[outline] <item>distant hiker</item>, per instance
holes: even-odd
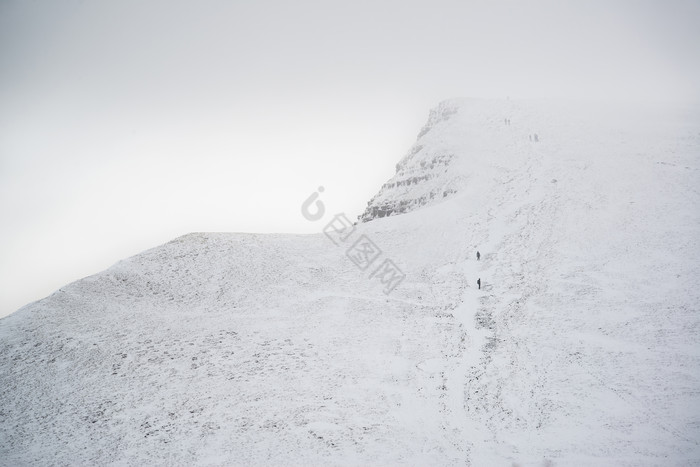
[[[477,281],[478,287],[480,291],[481,285],[480,277]]]
[[[480,254],[478,250],[476,253],[476,258],[478,262],[480,259]]]
[[[537,142],[539,141],[538,136],[537,134],[534,134],[534,141]]]

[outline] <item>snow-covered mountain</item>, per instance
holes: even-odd
[[[354,229],[334,230],[339,221],[327,212],[316,235],[190,234],[126,260],[101,273],[76,282],[0,321],[0,465],[140,465],[144,464],[259,465],[687,465],[700,464],[700,186],[700,118],[697,110],[622,106],[614,108],[558,102],[450,100],[433,110],[415,145],[398,164],[396,174],[378,192]],[[400,283],[382,272],[387,259],[405,276]]]

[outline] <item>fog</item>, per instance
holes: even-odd
[[[395,168],[436,103],[449,97],[540,98],[691,103],[700,101],[700,53],[700,3],[693,1],[492,2],[478,1],[233,2],[203,1],[0,1],[0,225],[0,317],[72,281],[102,270],[122,258],[193,231],[272,232],[314,233],[320,228],[302,217],[298,206],[322,184],[325,207],[354,219]]]

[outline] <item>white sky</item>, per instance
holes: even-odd
[[[191,231],[316,232],[323,226],[303,219],[298,207],[320,184],[326,188],[323,198],[329,213],[344,212],[353,219],[394,170],[394,165],[410,147],[431,106],[448,97],[559,97],[675,101],[700,101],[700,1],[434,1],[176,1],[172,0],[32,1],[0,0],[0,317],[72,281],[107,268],[116,261]]]

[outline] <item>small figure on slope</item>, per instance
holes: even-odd
[[[480,291],[481,286],[481,282],[480,277],[477,281],[478,287]]]

